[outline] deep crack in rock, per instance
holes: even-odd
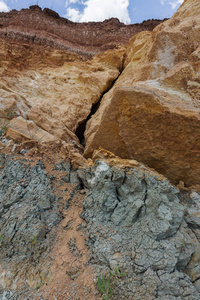
[[[106,93],[108,93],[110,89],[112,89],[113,86],[120,76],[123,70],[120,70],[120,72],[118,76],[111,84],[107,90],[103,92],[100,98],[96,103],[92,105],[91,111],[86,120],[82,121],[77,128],[75,132],[75,133],[79,140],[81,145],[85,146],[85,137],[84,135],[86,128],[88,122],[92,117],[98,110],[101,104],[102,99]]]

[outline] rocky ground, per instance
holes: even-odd
[[[59,156],[60,145],[52,144],[47,147],[50,151],[33,148],[24,155],[16,154],[7,154],[1,153],[1,196],[1,247],[0,251],[1,261],[1,273],[0,277],[1,289],[0,299],[99,299],[98,292],[93,281],[94,276],[92,267],[89,263],[91,254],[85,244],[85,239],[87,235],[85,231],[85,223],[80,217],[85,192],[69,159]],[[59,152],[55,158],[54,151]]]
[[[108,299],[200,299],[199,270],[200,254],[199,249],[200,227],[199,222],[200,208],[199,204],[200,194],[193,190],[179,189],[172,186],[166,178],[138,162],[120,159],[108,152],[101,150],[95,153],[93,160],[83,167],[74,168],[67,156],[63,159],[62,144],[52,143],[48,145],[41,145],[28,150],[23,154],[13,154],[1,153],[1,166],[0,170],[1,182],[1,246],[0,250],[1,262],[0,282],[1,286],[1,299],[100,299],[104,296],[97,283],[103,277],[107,283],[110,274],[112,282],[107,291],[113,295]]]

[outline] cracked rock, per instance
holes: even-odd
[[[122,165],[123,159],[118,164],[108,160],[98,159],[94,165],[85,169],[79,169],[78,173],[87,191],[83,205],[84,209],[82,216],[86,221],[89,235],[88,244],[92,251],[92,255],[96,265],[97,274],[109,274],[109,271],[119,269],[128,274],[121,280],[114,280],[114,292],[113,299],[161,299],[179,299],[198,300],[200,296],[191,279],[186,273],[186,269],[195,250],[193,234],[184,220],[184,207],[180,204],[178,196],[179,191],[165,178],[141,165],[136,167]]]
[[[50,246],[50,235],[47,237],[50,232],[60,221],[62,217],[58,210],[57,205],[58,200],[54,193],[50,178],[46,171],[42,161],[38,161],[36,165],[32,166],[25,160],[18,160],[8,155],[0,154],[0,161],[2,168],[0,168],[0,230],[1,240],[0,255],[2,272],[0,274],[0,280],[3,288],[10,287],[15,287],[17,279],[21,278],[25,281],[31,280],[35,286],[49,277],[49,270],[48,266],[49,262],[45,253]],[[9,294],[4,291],[0,299],[13,299]]]

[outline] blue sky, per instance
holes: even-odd
[[[56,11],[62,16],[72,20],[76,22],[99,21],[112,17],[117,17],[123,22],[127,24],[141,22],[144,20],[149,19],[155,18],[159,19],[171,17],[181,4],[184,0],[47,0],[49,1],[41,0],[0,0],[0,11],[8,11],[11,9],[15,9],[19,10],[22,8],[26,8],[32,5],[37,4],[43,8],[47,7]]]

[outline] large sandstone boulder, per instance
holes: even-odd
[[[200,109],[199,105],[200,87],[200,49],[199,45],[200,35],[200,2],[196,0],[186,0],[171,19],[156,27],[153,32],[143,32],[138,34],[130,40],[126,54],[125,69],[111,90],[104,96],[99,110],[88,123],[85,134],[86,140],[85,156],[91,156],[94,150],[100,146],[124,158],[134,158],[152,167],[169,178],[173,183],[177,183],[182,179],[186,185],[198,184],[200,179]]]

